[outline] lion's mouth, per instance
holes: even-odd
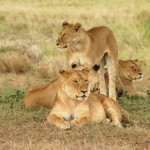
[[[75,95],[77,99],[86,99],[88,97],[85,95],[79,96]]]
[[[129,77],[130,80],[141,80],[143,77],[143,75],[139,75],[141,76],[134,78],[130,76]]]
[[[137,78],[132,79],[135,80],[141,80],[142,78],[142,76],[141,76]]]
[[[59,49],[63,49],[67,48],[67,46],[63,46],[63,47],[59,45],[57,46]]]

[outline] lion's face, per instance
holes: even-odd
[[[84,100],[86,100],[89,94],[88,85],[88,72],[90,71],[84,70],[75,70],[70,72],[65,72],[65,70],[62,74],[61,72],[60,78],[62,78],[63,82],[62,88],[65,93],[72,99],[81,100],[79,101]]]
[[[139,80],[143,78],[143,74],[139,64],[138,60],[131,60],[121,61],[120,59],[119,64],[121,68],[121,70],[125,77],[130,80]]]
[[[84,36],[84,35],[81,28],[81,24],[79,23],[74,24],[70,24],[66,22],[65,21],[62,25],[62,29],[58,36],[58,39],[56,40],[56,44],[59,49],[65,48],[70,47],[68,48],[73,48],[77,46],[80,42],[81,41],[83,40]]]

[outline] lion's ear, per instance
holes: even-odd
[[[76,25],[75,23],[73,27],[75,31],[77,31],[81,28],[81,24],[80,23],[76,23]]]
[[[59,69],[59,77],[62,79],[66,79],[70,76],[71,72],[70,71],[66,71],[62,69]]]
[[[59,70],[60,75],[61,74],[65,73],[65,69],[64,71],[61,67]]]
[[[126,61],[120,60],[119,61],[119,67],[120,65],[123,69],[126,65]]]
[[[134,62],[138,65],[142,64],[140,63],[142,62],[137,59],[135,59]]]
[[[69,25],[70,24],[66,21],[65,20],[62,24],[62,26],[63,28]]]

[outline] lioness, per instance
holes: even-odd
[[[64,22],[62,25],[62,31],[59,33],[58,38],[56,41],[56,45],[61,49],[62,48],[69,48],[67,56],[68,56],[69,67],[75,68],[77,64],[83,65],[91,69],[93,66],[100,67],[101,68],[99,73],[100,89],[100,93],[106,95],[106,87],[104,77],[104,68],[105,64],[106,64],[108,68],[109,80],[109,97],[115,100],[116,100],[115,84],[116,76],[117,59],[118,55],[118,50],[117,46],[116,41],[112,32],[108,27],[102,26],[93,28],[87,31],[83,28],[82,27],[80,23],[72,24],[67,23],[69,22]]]
[[[52,108],[54,105],[57,92],[61,84],[61,82],[60,78],[58,78],[47,84],[42,86],[30,88],[30,89],[26,91],[25,96],[23,100],[23,103],[29,108],[38,108],[43,107],[48,108]]]
[[[144,97],[147,97],[148,95],[144,93],[140,92],[136,90],[133,84],[133,80],[134,81],[142,80],[143,76],[142,70],[141,68],[138,60],[119,60],[118,63],[118,68],[117,68],[119,76],[121,80],[123,87],[123,91],[130,95],[136,95]],[[118,85],[121,83],[117,80],[116,86],[117,90],[118,97],[120,92],[121,88],[120,90],[121,85]],[[106,76],[106,80],[108,81],[108,73]]]
[[[149,96],[145,93],[140,92],[136,90],[133,84],[133,80],[134,81],[142,80],[143,76],[142,70],[140,66],[139,62],[136,58],[136,60],[118,60],[118,67],[117,67],[118,77],[117,76],[116,81],[116,89],[117,97],[123,96],[121,95],[125,92],[130,95],[136,95],[144,97],[145,97]],[[109,80],[109,76],[107,70],[105,74],[105,79],[107,90],[107,92],[109,92],[108,90]],[[98,87],[99,83],[96,83],[95,87],[93,89],[94,91],[98,91],[99,90]],[[118,78],[119,76],[120,80],[120,82]],[[121,84],[122,82],[122,86]]]
[[[81,126],[89,122],[93,122],[100,123],[104,121],[108,116],[110,120],[111,120],[113,124],[119,127],[122,127],[121,121],[123,121],[123,119],[127,120],[127,118],[123,116],[120,105],[116,102],[110,98],[103,95],[90,93],[88,89],[88,77],[87,75],[88,71],[86,70],[76,70],[72,71],[68,71],[70,72],[62,71],[60,73],[60,79],[62,80],[62,84],[58,90],[54,107],[52,109],[50,114],[47,118],[47,123],[52,123],[58,127],[62,129],[65,129],[70,128],[71,125],[76,126]],[[68,121],[72,118],[73,118],[70,122]]]
[[[59,88],[62,83],[62,81],[58,76],[58,78],[45,85],[40,86],[36,87],[33,87],[29,89],[25,92],[25,97],[23,99],[23,103],[29,108],[41,108],[39,107],[52,108],[54,106],[56,95]],[[92,69],[93,71],[90,72],[91,80],[95,80],[95,82],[98,81],[98,77],[97,72]],[[83,66],[79,66],[73,69],[76,70],[82,70],[86,68]],[[94,86],[96,85],[93,85],[93,89],[92,91],[93,93],[97,91],[97,90]]]
[[[123,93],[121,92],[127,92],[127,94],[132,95],[136,95],[145,97],[149,96],[145,93],[143,93],[136,90],[133,84],[133,81],[142,79],[143,75],[142,71],[139,64],[138,60],[118,60],[118,66],[117,70],[122,83],[124,88],[122,90],[122,88],[117,78],[116,82],[116,92],[119,98]],[[29,108],[41,108],[39,107],[52,108],[54,105],[56,96],[58,89],[59,88],[61,84],[61,80],[58,78],[45,85],[40,86],[31,88],[28,90],[27,91],[23,100],[24,104]],[[93,87],[91,92],[94,93],[98,91],[99,89],[99,84],[97,84]],[[106,71],[105,76],[106,83],[107,89],[108,92],[108,74]],[[73,68],[76,69],[81,70],[78,68]]]

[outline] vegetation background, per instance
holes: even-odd
[[[55,127],[44,123],[45,119],[50,111],[45,109],[35,110],[26,109],[22,103],[23,94],[25,89],[32,86],[46,83],[55,78],[60,67],[66,68],[66,51],[62,52],[58,51],[55,45],[55,41],[60,30],[62,22],[66,20],[73,23],[78,22],[82,23],[84,28],[89,29],[95,26],[99,26],[104,25],[109,27],[113,31],[117,41],[119,49],[119,59],[139,59],[144,73],[144,78],[142,82],[135,84],[138,89],[145,92],[150,93],[150,69],[150,0],[114,0],[29,0],[0,0],[0,145],[0,149],[13,149],[17,150],[22,149],[81,149],[136,149],[150,149],[150,98],[145,99],[138,97],[129,97],[126,95],[119,99],[119,103],[129,112],[129,116],[133,123],[132,127],[123,129],[119,129],[104,125],[96,125],[90,124],[80,129],[74,128],[70,130],[64,131],[59,130]]]

